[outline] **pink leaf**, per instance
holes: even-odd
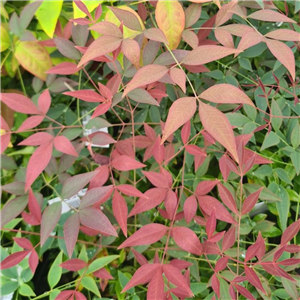
[[[49,69],[46,73],[49,74],[67,75],[71,75],[74,74],[79,71],[76,64],[69,62],[63,62]]]
[[[266,293],[259,278],[253,269],[246,266],[244,266],[245,274],[247,279],[253,286],[262,291],[265,293]]]
[[[57,150],[63,153],[68,154],[73,156],[78,157],[78,155],[74,147],[70,141],[69,139],[64,136],[58,136],[54,138],[54,145]]]
[[[184,71],[180,69],[176,68],[172,68],[170,71],[170,76],[173,81],[181,88],[184,93],[186,92],[186,85],[185,87],[186,81],[186,76]]]
[[[235,284],[234,283],[234,287],[238,290],[238,292],[248,299],[253,300],[255,300],[254,296],[245,288],[239,285]]]
[[[158,28],[150,28],[148,29],[147,29],[143,32],[145,37],[151,40],[164,43],[167,44],[169,44],[167,39],[163,31]]]
[[[223,104],[223,103],[234,104],[247,104],[254,107],[254,105],[250,98],[241,90],[238,88],[230,84],[217,84],[207,89],[199,95],[199,97],[206,100],[211,102]]]
[[[28,201],[28,207],[30,212],[35,218],[39,223],[41,220],[41,208],[34,194],[30,188],[29,192]]]
[[[172,230],[172,235],[177,245],[184,250],[190,253],[197,255],[201,255],[202,253],[202,249],[200,241],[196,234],[190,229],[185,227],[174,227]]]
[[[41,223],[41,246],[45,243],[49,236],[51,234],[55,227],[58,223],[60,219],[61,213],[61,209],[62,205],[61,202],[56,202],[52,204],[48,206],[47,206],[43,213]]]
[[[215,211],[213,210],[211,214],[208,218],[206,224],[206,231],[208,239],[209,240],[210,240],[212,236],[216,229],[216,222]]]
[[[182,128],[181,133],[181,137],[183,144],[186,144],[187,143],[191,133],[191,125],[190,120],[186,122]]]
[[[118,247],[118,249],[121,249],[127,247],[137,246],[142,245],[146,245],[154,243],[161,239],[166,233],[168,229],[169,228],[165,226],[160,224],[147,224],[137,231]]]
[[[26,179],[25,190],[26,192],[28,189],[36,179],[43,171],[47,166],[52,156],[53,143],[49,142],[42,145],[38,147],[32,155],[28,163],[26,175]]]
[[[87,263],[81,259],[75,258],[76,259],[71,259],[60,264],[61,267],[70,271],[74,271],[75,272],[80,270],[86,267],[87,267]]]
[[[145,256],[140,253],[132,248],[131,250],[134,255],[134,256],[140,265],[148,264],[148,261]]]
[[[255,257],[259,252],[259,248],[260,250],[262,243],[263,245],[263,241],[258,241],[258,239],[255,243],[248,247],[248,249],[246,251],[245,262],[249,261],[250,260]]]
[[[33,249],[31,252],[31,253],[28,260],[29,266],[33,274],[35,273],[39,260],[39,257],[36,251]]]
[[[84,225],[92,229],[100,231],[100,232],[110,236],[117,236],[117,234],[114,228],[107,217],[98,209],[93,207],[89,207],[83,209],[79,211],[80,222]]]
[[[241,52],[240,50],[225,47],[213,45],[203,45],[205,46],[200,46],[193,50],[183,59],[182,63],[193,66],[198,65],[202,65],[222,58],[229,55],[233,54],[237,54]]]
[[[211,285],[213,290],[216,294],[218,297],[219,299],[220,297],[220,282],[215,272],[211,278]]]
[[[251,211],[257,202],[260,194],[263,189],[263,187],[262,186],[259,190],[249,195],[245,200],[243,204],[242,211],[242,215],[244,215]]]
[[[237,214],[238,214],[238,210],[237,207],[236,202],[231,193],[222,183],[218,183],[218,188],[220,197],[223,203],[232,211]]]
[[[52,141],[54,137],[50,134],[45,132],[39,132],[32,135],[26,139],[22,141],[19,145],[24,146],[24,145],[29,146],[37,146],[48,143]]]
[[[172,265],[179,269],[179,270],[183,270],[188,268],[193,265],[193,264],[184,260],[176,259],[174,259],[170,261],[170,265]]]
[[[2,102],[4,103],[13,110],[24,114],[40,114],[40,111],[30,99],[20,94],[10,93],[2,93],[0,94]]]
[[[189,5],[185,11],[185,28],[188,28],[194,24],[199,20],[201,14],[202,8],[202,7],[200,4],[194,3],[190,5]]]
[[[218,180],[206,180],[201,182],[197,185],[196,190],[195,192],[196,196],[200,196],[208,194],[218,183]]]
[[[170,107],[164,130],[162,139],[162,143],[173,133],[181,126],[191,119],[193,116],[196,110],[196,99],[193,97],[186,97],[184,98],[180,98],[176,100],[175,101]]]
[[[194,31],[188,30],[184,30],[182,33],[182,39],[189,45],[194,49],[196,49],[198,46],[199,42],[198,37],[195,33]]]
[[[104,114],[109,110],[111,106],[111,102],[106,102],[108,103],[105,103],[98,105],[93,114],[91,118],[92,119],[99,116]]]
[[[222,271],[223,270],[227,267],[228,262],[228,258],[226,257],[221,257],[217,262],[215,266],[215,271],[218,272]]]
[[[295,23],[297,22],[287,17],[283,14],[269,9],[265,9],[263,10],[259,10],[247,16],[247,18],[256,19],[256,20],[274,22],[284,22]]]
[[[117,157],[113,159],[112,164],[111,162],[112,167],[120,171],[127,171],[142,168],[147,166],[126,155],[118,155]]]
[[[239,43],[238,48],[239,49],[244,51],[245,50],[257,44],[258,44],[263,41],[263,37],[258,33],[256,31],[254,32],[249,32],[242,36],[242,38]]]
[[[134,186],[127,184],[123,184],[116,186],[116,190],[117,189],[122,193],[129,196],[138,197],[145,197],[145,195],[136,188]]]
[[[149,181],[155,186],[161,188],[169,188],[171,187],[166,179],[167,178],[163,175],[159,173],[154,172],[142,171],[142,172]]]
[[[287,244],[299,231],[300,229],[300,219],[299,219],[286,228],[282,235],[281,240],[281,245]]]
[[[165,200],[165,202],[164,202],[166,210],[170,219],[174,219],[172,218],[175,217],[177,206],[177,197],[174,191],[170,190],[168,190]]]
[[[200,155],[201,156],[207,156],[205,152],[199,147],[195,145],[187,145],[185,148],[188,153],[194,156]]]
[[[286,29],[279,29],[270,32],[265,35],[265,37],[274,39],[278,40],[289,41],[299,41],[300,39],[300,33],[292,30]]]
[[[61,291],[56,297],[55,300],[73,300],[74,298],[75,291],[73,290],[63,290],[65,291]]]
[[[127,27],[135,31],[141,31],[142,29],[141,25],[137,16],[133,13],[124,9],[119,8],[111,6],[109,8],[118,19]]]
[[[123,96],[124,97],[131,91],[137,88],[142,87],[157,81],[162,78],[162,77],[168,73],[168,69],[164,66],[160,65],[156,65],[152,64],[152,65],[145,66],[139,70],[137,72],[132,79],[127,85],[127,86],[124,91]]]
[[[33,128],[37,126],[43,121],[44,117],[42,116],[31,116],[23,122],[21,126],[19,127],[18,132],[23,131],[25,131],[29,129]]]
[[[65,242],[67,250],[69,257],[71,257],[73,253],[77,240],[79,231],[80,222],[78,213],[75,213],[69,217],[66,221],[64,225],[64,234]]]
[[[76,6],[85,14],[91,19],[92,19],[91,15],[88,9],[85,4],[82,1],[78,0],[80,1],[75,1]]]
[[[184,213],[185,221],[186,219],[187,225],[193,219],[196,213],[198,205],[197,206],[197,201],[195,196],[189,196],[185,201],[183,209]]]
[[[29,240],[25,238],[18,238],[14,237],[13,239],[16,243],[16,244],[22,248],[27,250],[31,250],[33,247],[33,246]]]
[[[100,269],[95,272],[92,272],[94,273],[92,274],[98,278],[103,279],[113,279],[113,276],[104,268],[102,268]]]
[[[294,81],[295,79],[295,60],[293,52],[287,45],[282,42],[268,39],[266,42],[268,47],[271,52],[279,61],[281,63],[285,66],[290,73]]]
[[[123,53],[130,62],[137,68],[139,68],[140,58],[140,50],[141,52],[139,45],[136,40],[130,39],[124,39],[122,43],[121,49]]]
[[[81,100],[89,102],[104,102],[107,100],[101,96],[97,93],[91,90],[80,90],[76,91],[72,91],[63,93],[72,97],[78,98]]]
[[[114,215],[124,234],[127,238],[127,217],[128,211],[127,204],[123,196],[116,191],[115,190],[114,195],[112,201],[112,207]]]
[[[108,36],[112,36],[118,38],[122,38],[123,36],[121,30],[114,24],[109,22],[103,21],[100,22],[93,25],[88,29],[93,30],[101,34]]]
[[[220,27],[217,27],[214,33],[217,40],[224,46],[230,48],[234,48],[234,44],[232,36],[230,32]]]
[[[164,293],[164,282],[161,270],[157,270],[157,272],[153,275],[151,280],[148,286],[147,295],[147,299],[164,300],[165,300]]]
[[[25,250],[27,251],[22,251],[16,252],[10,255],[4,259],[1,263],[0,270],[1,268],[1,270],[10,268],[16,265],[22,261],[30,252],[29,250]]]
[[[201,102],[199,104],[199,113],[201,121],[206,131],[211,135],[222,145],[228,150],[238,163],[238,157],[235,140],[232,128],[230,123],[226,116],[216,108]]]
[[[113,186],[111,185],[108,186],[96,187],[89,190],[87,192],[82,198],[81,201],[79,208],[82,209],[96,204],[97,203],[103,202],[103,200],[107,200],[110,196],[111,195],[113,190]]]

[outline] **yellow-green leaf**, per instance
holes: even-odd
[[[94,0],[95,1],[86,0],[81,1],[84,3],[90,13],[104,1]],[[79,9],[73,1],[73,6],[74,18],[83,18],[87,15]]]
[[[7,31],[4,27],[4,26],[1,25],[1,39],[0,48],[0,52],[2,52],[9,48],[10,44],[10,42],[9,35]]]
[[[43,1],[39,8],[36,12],[35,14],[41,26],[45,32],[49,37],[53,38],[53,36],[60,13],[62,8],[63,0],[59,0],[61,1]]]
[[[169,43],[169,47],[172,49],[176,49],[179,44],[181,39],[181,35],[184,29],[185,25],[185,16],[184,11],[181,4],[177,1],[171,0],[173,1],[159,1],[156,6],[155,15],[156,20],[159,28],[163,31]]]
[[[25,42],[20,42],[16,45],[15,56],[24,69],[36,76],[42,80],[45,80],[47,76],[46,71],[52,67],[52,63],[49,54],[45,48],[45,47],[34,41],[23,41]]]

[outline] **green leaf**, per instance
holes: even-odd
[[[297,175],[299,175],[300,171],[300,152],[296,151],[292,153],[290,157],[291,157],[292,162],[295,168]]]
[[[279,137],[273,132],[272,131],[267,135],[266,135],[261,148],[261,151],[270,147],[278,144],[280,141]]]
[[[278,211],[280,224],[281,230],[283,231],[285,230],[287,226],[287,222],[290,209],[290,201],[289,196],[285,189],[281,186],[279,185],[277,190],[277,194],[281,199],[281,201],[276,202],[276,206]]]
[[[285,182],[289,184],[293,185],[287,173],[284,169],[280,168],[277,168],[273,170],[277,173],[277,174],[280,179]]]
[[[51,291],[49,298],[49,300],[55,300],[55,299],[60,292],[60,290],[59,289],[55,289]]]
[[[94,272],[102,268],[111,262],[119,257],[119,255],[109,255],[111,256],[107,256],[99,258],[93,261],[89,266],[87,270],[86,275]]]
[[[41,26],[47,35],[51,38],[53,38],[53,36],[59,16],[62,8],[63,0],[58,0],[54,1],[43,1],[41,5],[35,14]]]
[[[83,287],[92,292],[99,297],[101,297],[99,290],[96,284],[94,279],[91,277],[87,276],[82,279],[81,283],[83,286]]]
[[[24,296],[30,297],[32,296],[36,296],[36,295],[33,291],[30,286],[24,283],[20,286],[19,291],[19,293]]]
[[[129,277],[120,271],[118,271],[118,274],[119,282],[122,288],[123,289],[129,281],[130,279]],[[127,293],[131,294],[133,293],[135,289],[134,288],[130,288],[130,289],[126,291]]]
[[[291,134],[291,141],[293,148],[297,149],[296,148],[300,145],[300,126],[298,121],[296,124],[295,122],[295,126]]]
[[[57,285],[60,280],[62,273],[62,269],[59,265],[63,262],[62,261],[63,252],[61,251],[56,258],[51,267],[48,274],[47,279],[51,289],[55,286]]]
[[[239,58],[239,64],[243,69],[248,70],[252,72],[253,71],[252,68],[251,64],[249,59],[245,58]]]
[[[0,292],[2,296],[11,294],[12,293],[17,289],[19,285],[18,282],[14,281],[9,281],[4,283],[4,281],[1,277],[1,283]]]
[[[280,108],[277,102],[273,99],[272,102],[271,107],[271,111],[272,115],[277,116],[282,116],[282,113]],[[281,128],[282,120],[284,119],[280,118],[274,118],[272,117],[271,121],[272,127],[273,127],[275,131],[279,130],[280,126]]]
[[[1,37],[0,48],[0,52],[2,52],[9,48],[10,44],[10,40],[9,35],[7,31],[3,25],[1,25],[0,29]]]

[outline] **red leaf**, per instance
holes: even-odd
[[[142,171],[143,175],[155,186],[161,188],[169,188],[171,187],[168,182],[165,176],[162,174],[154,172]]]
[[[295,79],[295,58],[292,50],[287,45],[282,42],[274,40],[269,40],[269,38],[266,42],[268,47],[271,52],[279,61],[281,63],[285,66],[290,73],[294,81]]]
[[[174,227],[172,230],[172,235],[177,245],[184,250],[190,253],[197,255],[201,255],[202,253],[202,249],[200,241],[196,234],[190,229],[189,228],[181,227]]]
[[[43,171],[47,166],[52,156],[53,143],[52,142],[48,142],[38,147],[32,155],[28,163],[26,175],[26,179],[25,190],[26,192],[28,189],[36,179]]]
[[[234,244],[236,240],[236,229],[233,225],[225,234],[222,243],[222,251],[224,252],[231,248]]]
[[[76,259],[71,259],[60,264],[61,267],[66,269],[70,271],[74,271],[75,272],[80,270],[86,267],[87,267],[87,263],[81,259],[75,258]]]
[[[153,275],[151,280],[148,286],[147,295],[147,299],[164,300],[165,300],[164,293],[164,282],[161,270],[157,270],[157,272]]]
[[[228,258],[226,257],[221,257],[217,262],[215,266],[215,272],[218,272],[224,270],[227,266],[228,262]]]
[[[248,267],[245,264],[244,268],[246,277],[249,282],[255,287],[265,293],[266,293],[259,278],[253,269]]]
[[[112,36],[105,36],[105,35],[98,38],[89,46],[87,50],[84,54],[79,63],[78,66],[79,67],[83,65],[89,61],[101,56],[106,55],[114,51],[121,46],[122,39]]]
[[[64,225],[64,235],[67,252],[70,258],[72,255],[77,241],[79,230],[80,222],[78,213],[75,213],[69,217],[66,221]]]
[[[141,52],[139,45],[136,40],[130,39],[126,39],[122,41],[121,49],[126,58],[137,68],[139,68],[140,58],[140,50]]]
[[[300,259],[294,258],[289,258],[291,259],[286,259],[282,261],[279,261],[278,264],[281,265],[288,266],[295,265],[299,265],[300,261]]]
[[[85,296],[85,294],[84,296],[81,292],[75,291],[74,295],[76,300],[87,300]]]
[[[110,196],[113,190],[113,186],[111,185],[108,186],[100,187],[93,188],[89,190],[88,191],[83,197],[81,200],[81,202],[79,208],[81,209],[97,204],[95,203],[99,204],[101,201],[103,204],[103,200],[107,200]]]
[[[13,239],[17,244],[19,246],[22,248],[27,250],[31,250],[33,247],[31,243],[28,239],[24,238],[18,238],[14,237]]]
[[[209,240],[210,240],[216,229],[216,222],[215,211],[213,210],[211,214],[208,218],[206,224],[206,231],[208,239]]]
[[[105,102],[106,100],[105,98],[101,96],[97,93],[91,90],[80,90],[78,91],[72,91],[63,93],[63,94],[68,95],[72,97],[78,98],[81,100],[89,102]]]
[[[170,71],[170,76],[171,78],[174,82],[176,84],[181,88],[184,93],[186,92],[186,85],[185,87],[186,81],[186,76],[184,71],[178,68],[172,68]]]
[[[208,181],[203,181],[198,184],[195,192],[196,196],[200,196],[205,195],[208,193],[216,186],[219,181],[217,180],[206,180]]]
[[[48,206],[47,206],[43,213],[41,223],[41,247],[45,243],[49,236],[51,234],[55,227],[58,223],[60,219],[61,214],[62,206],[61,202],[56,202],[52,204]]]
[[[92,119],[98,116],[102,115],[107,112],[110,108],[111,106],[111,102],[106,102],[108,103],[105,103],[98,105],[93,114],[91,117],[91,119]]]
[[[16,265],[22,261],[30,252],[29,250],[24,250],[26,251],[22,251],[16,252],[10,255],[4,259],[1,263],[0,270],[1,268],[1,270],[10,268]]]
[[[256,300],[255,299],[251,293],[245,288],[239,285],[235,284],[234,285],[234,286],[240,294],[241,294],[248,299],[252,300]]]
[[[217,219],[228,223],[235,224],[236,224],[236,222],[231,215],[227,210],[218,200],[213,197],[209,196],[198,196],[198,201],[201,208],[206,214],[211,215],[212,212],[215,211],[216,217]]]
[[[118,155],[117,157],[113,159],[112,164],[111,162],[112,167],[120,171],[127,171],[142,168],[147,166],[126,155]]]
[[[146,264],[144,265],[143,265],[138,269],[137,270],[122,291],[122,293],[126,292],[128,290],[133,287],[137,285],[141,285],[150,282],[154,274],[160,269],[161,269],[161,265],[159,264]]]
[[[243,204],[242,211],[242,215],[244,215],[251,211],[257,202],[260,194],[263,189],[263,187],[260,188],[260,189],[253,193],[248,196],[245,200]]]
[[[38,105],[42,113],[46,115],[51,105],[51,97],[50,93],[48,89],[46,89],[41,94],[38,99]]]
[[[46,73],[49,74],[67,75],[71,75],[74,74],[79,71],[76,64],[69,62],[63,62],[49,69]]]
[[[54,139],[54,145],[57,150],[63,153],[68,154],[73,156],[78,157],[78,155],[74,147],[70,141],[69,139],[64,136],[56,136]]]
[[[188,268],[193,265],[192,263],[182,260],[178,259],[174,259],[170,261],[170,265],[172,265],[179,269],[179,270],[183,270]]]
[[[40,111],[30,99],[20,94],[10,93],[2,93],[0,94],[2,102],[4,103],[13,110],[24,114],[40,114]]]
[[[185,201],[183,209],[184,213],[185,221],[186,219],[187,225],[193,219],[196,213],[198,205],[197,206],[197,201],[195,196],[189,196]]]
[[[91,15],[88,9],[84,3],[79,0],[80,1],[75,1],[76,6],[85,14],[91,19],[92,19]]]
[[[127,204],[124,198],[116,191],[115,190],[114,195],[112,201],[112,207],[114,215],[124,234],[127,238],[127,219],[128,211]]]
[[[170,282],[174,284],[179,288],[185,291],[189,296],[189,297],[193,297],[193,294],[184,277],[180,271],[179,270],[179,269],[174,266],[170,264],[167,264],[163,265],[163,271],[166,277]]]
[[[116,190],[117,189],[122,193],[129,196],[138,197],[145,197],[145,195],[136,188],[134,186],[127,184],[123,184],[116,186]]]
[[[196,99],[193,97],[186,97],[184,98],[180,98],[176,100],[175,101],[170,107],[164,130],[162,139],[162,143],[173,133],[181,126],[191,119],[193,116],[196,110]]]
[[[299,231],[300,229],[300,219],[299,219],[286,228],[282,235],[281,240],[281,245],[287,244]]]
[[[37,126],[43,121],[44,117],[42,116],[32,116],[25,120],[19,128],[18,131],[25,131],[29,129],[33,128]]]
[[[117,236],[117,234],[114,228],[107,217],[98,209],[93,207],[89,207],[83,209],[79,211],[80,222],[84,225],[92,229],[100,231],[100,232],[110,236]]]
[[[247,16],[247,18],[249,18],[263,21],[278,22],[284,22],[295,23],[297,22],[287,17],[283,14],[269,9],[262,9],[264,10],[259,10]]]
[[[143,67],[139,70],[137,72],[132,79],[127,85],[126,89],[124,90],[123,97],[124,97],[131,91],[135,89],[152,83],[157,81],[167,74],[169,69],[164,66],[160,65],[156,65],[152,64],[152,65],[145,66]]]
[[[147,224],[137,231],[118,247],[118,249],[121,249],[127,247],[137,246],[142,245],[146,245],[154,243],[161,239],[166,233],[168,229],[169,228],[165,226],[160,224]]]
[[[148,29],[147,29],[143,32],[145,37],[151,40],[168,44],[168,41],[163,31],[158,28],[150,28]]]
[[[113,275],[112,277],[111,274],[104,268],[102,268],[100,269],[95,272],[93,272],[93,275],[97,277],[97,278],[104,279],[113,279]]]
[[[238,214],[238,211],[237,206],[235,200],[232,195],[230,191],[221,183],[218,183],[218,188],[220,197],[223,203],[232,211],[237,214]]]
[[[29,192],[28,203],[29,210],[30,212],[35,218],[39,223],[40,225],[41,217],[41,208],[34,194],[30,188]]]
[[[39,132],[32,135],[17,145],[25,146],[23,145],[30,146],[37,146],[48,143],[52,141],[54,137],[50,134],[45,132]]]
[[[219,299],[220,297],[220,282],[216,274],[215,275],[215,272],[211,278],[211,285],[213,290],[216,294],[218,297]]]
[[[186,144],[188,142],[191,132],[191,125],[190,120],[186,122],[182,128],[181,133],[181,137],[183,144]]]
[[[245,262],[249,261],[250,260],[256,256],[263,243],[263,241],[256,241],[255,243],[248,247],[248,249],[246,251]]]
[[[202,65],[222,58],[229,55],[233,54],[237,54],[241,52],[241,51],[236,49],[228,48],[222,46],[210,45],[203,45],[205,46],[200,46],[193,50],[183,59],[182,63],[193,66],[198,65]]]
[[[200,155],[201,156],[207,156],[205,152],[199,147],[195,145],[187,145],[185,148],[188,153],[194,156]]]
[[[201,102],[199,104],[199,113],[201,121],[206,131],[210,134],[222,145],[230,152],[234,159],[238,162],[238,157],[235,140],[232,128],[230,123],[226,116],[216,108]]]
[[[174,191],[170,190],[168,190],[165,200],[165,202],[164,202],[166,210],[170,219],[174,219],[172,218],[175,217],[177,206],[177,201],[178,203],[177,197]]]
[[[230,84],[217,84],[207,89],[199,95],[199,97],[206,100],[211,102],[223,104],[223,103],[234,104],[247,104],[254,107],[254,105],[250,98],[241,90],[238,88]]]
[[[36,251],[33,249],[31,252],[31,253],[28,260],[29,266],[33,274],[35,274],[36,269],[39,261],[39,257]]]
[[[93,25],[88,29],[93,30],[101,34],[103,34],[107,36],[112,36],[118,38],[122,38],[123,36],[123,35],[120,29],[114,24],[109,22],[103,21],[100,22]]]
[[[139,264],[142,265],[148,264],[148,261],[145,256],[140,253],[133,248],[131,250]]]
[[[63,290],[65,291],[61,291],[56,297],[55,300],[73,300],[73,299],[75,292],[74,290]]]
[[[161,140],[160,136],[158,136],[153,146],[153,155],[156,161],[159,165],[161,165],[164,159],[165,155],[165,150],[164,145],[161,144]]]
[[[278,29],[265,34],[265,37],[274,39],[278,40],[289,41],[299,41],[300,39],[300,33],[292,30],[284,29]]]

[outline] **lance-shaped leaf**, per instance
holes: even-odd
[[[49,69],[46,73],[49,74],[69,75],[75,74],[75,73],[79,71],[76,64],[69,62],[63,62]]]
[[[185,227],[174,227],[172,230],[172,236],[179,247],[188,252],[197,255],[201,255],[202,253],[202,247],[199,239],[195,233],[190,229]]]
[[[13,239],[17,244],[19,246],[22,248],[27,250],[31,250],[33,247],[31,243],[28,239],[24,238],[18,238],[14,237]]]
[[[147,198],[147,196],[146,196],[136,188],[134,186],[127,184],[122,184],[117,186],[116,185],[116,189],[122,193],[129,196],[138,197],[143,197]]]
[[[218,184],[218,188],[220,197],[223,203],[232,211],[237,214],[238,214],[238,211],[237,206],[235,200],[232,195],[231,193],[223,184],[219,183]]]
[[[202,8],[201,4],[199,4],[195,3],[188,6],[188,7],[185,11],[185,28],[187,28],[191,26],[196,23],[199,19],[201,14]]]
[[[127,238],[127,219],[128,211],[127,204],[123,196],[116,191],[115,190],[114,195],[112,201],[112,207],[114,215],[124,234]]]
[[[96,187],[91,189],[82,197],[81,202],[79,208],[82,209],[93,205],[99,202],[103,199],[107,199],[111,194],[113,190],[113,186],[111,185],[107,186]],[[101,176],[103,176],[101,172],[100,171]],[[96,176],[95,180],[97,178]]]
[[[42,116],[31,116],[23,122],[21,126],[19,127],[18,131],[25,131],[29,129],[33,128],[37,126],[43,121],[44,117]]]
[[[88,207],[83,209],[79,211],[80,222],[84,225],[92,229],[93,229],[110,236],[117,236],[117,234],[114,228],[107,217],[98,209],[93,207]]]
[[[114,24],[110,22],[102,21],[100,22],[95,24],[88,28],[91,30],[93,30],[101,34],[107,35],[109,36],[113,36],[118,38],[122,38],[123,36],[121,30]]]
[[[162,143],[173,133],[181,126],[185,124],[186,122],[192,118],[196,110],[196,99],[193,97],[187,97],[183,98],[180,98],[176,100],[175,101],[170,108],[168,116],[166,122],[165,126],[161,143]]]
[[[181,34],[185,27],[185,15],[182,6],[178,0],[172,1],[161,1],[157,2],[155,12],[155,16],[158,27],[162,30],[168,41],[171,50],[176,49],[179,44],[181,40]]]
[[[224,252],[229,249],[233,246],[236,240],[236,229],[233,225],[224,235],[222,243],[222,251]]]
[[[269,38],[266,42],[268,47],[271,52],[287,69],[290,73],[293,79],[294,81],[295,79],[295,60],[293,52],[287,45],[282,42],[274,40],[269,40]]]
[[[262,186],[259,190],[249,195],[245,200],[243,204],[242,211],[242,215],[246,214],[251,211],[257,202],[260,194],[263,189],[263,187]]]
[[[151,40],[168,44],[168,40],[167,40],[165,35],[164,34],[160,29],[156,28],[149,28],[143,32],[145,37]]]
[[[19,145],[33,146],[37,146],[45,144],[47,144],[52,141],[54,137],[50,134],[46,132],[39,132],[32,135],[26,139],[22,141]]]
[[[136,40],[130,39],[124,39],[122,43],[121,49],[123,53],[130,62],[137,68],[139,68],[140,56],[140,49],[139,45]]]
[[[72,97],[78,98],[81,100],[89,102],[105,102],[106,100],[105,98],[101,96],[97,93],[91,90],[80,90],[76,91],[72,91],[63,93]]]
[[[0,268],[1,270],[10,268],[16,265],[22,261],[30,252],[30,250],[24,250],[26,251],[22,251],[16,252],[10,255],[4,259],[1,263]]]
[[[259,10],[247,16],[247,18],[256,19],[256,20],[274,22],[284,22],[295,23],[297,22],[287,17],[283,14],[269,9],[265,9],[263,10]]]
[[[182,61],[183,64],[195,66],[196,65],[202,65],[222,58],[232,54],[237,54],[241,52],[240,50],[213,45],[203,45],[205,46],[200,46],[197,48],[191,51]]]
[[[144,103],[152,105],[159,106],[159,103],[154,99],[150,93],[145,90],[141,88],[138,88],[128,93],[128,97],[133,100],[139,103]]]
[[[70,141],[70,140],[65,137],[65,136],[58,136],[54,138],[54,147],[59,151],[63,153],[78,157],[78,155],[74,147]]]
[[[137,251],[133,248],[131,250],[134,255],[134,256],[138,262],[141,266],[145,264],[148,264],[148,261],[146,257],[142,254]]]
[[[238,162],[238,156],[236,147],[236,143],[233,132],[232,128],[229,121],[225,115],[217,109],[209,105],[200,102],[199,107],[199,113],[201,121],[206,131],[222,145],[230,152],[234,159]]]
[[[143,175],[155,186],[161,188],[170,188],[171,186],[169,184],[167,179],[163,174],[154,172],[142,171]]]
[[[206,231],[208,239],[209,240],[210,240],[214,233],[216,229],[216,224],[217,224],[215,215],[215,211],[213,210],[211,214],[208,218],[206,224]]]
[[[78,213],[74,213],[73,215],[68,218],[64,225],[64,237],[68,255],[71,257],[73,253],[74,248],[78,237],[80,222]]]
[[[1,100],[4,103],[14,111],[26,114],[40,114],[39,110],[31,100],[24,96],[20,94],[12,93],[1,93]]]
[[[199,95],[199,97],[208,101],[221,104],[247,104],[254,107],[254,105],[250,98],[241,90],[238,88],[230,84],[217,84],[207,89]]]
[[[211,278],[211,286],[213,290],[216,294],[218,297],[219,299],[220,297],[220,282],[215,272]]]
[[[164,282],[161,270],[158,270],[152,277],[150,282],[148,286],[147,295],[147,299],[165,300],[164,293]]]
[[[196,197],[192,195],[193,196],[188,197],[185,201],[183,209],[184,213],[184,216],[187,223],[191,223],[189,222],[195,217],[197,210],[197,206],[198,208]]]
[[[61,209],[62,207],[61,202],[56,202],[52,204],[48,206],[47,206],[42,216],[41,225],[41,245],[43,245],[46,241],[53,230],[58,223],[60,219],[61,213]]]
[[[52,142],[48,142],[38,147],[33,154],[30,159],[28,163],[26,175],[26,179],[25,190],[27,191],[28,189],[36,179],[42,172],[47,166],[52,156],[53,144]]]
[[[71,59],[78,60],[79,60],[81,56],[79,51],[75,48],[75,44],[69,40],[68,39],[56,37],[56,38],[53,39],[59,52],[64,56]]]
[[[278,29],[265,34],[265,37],[274,39],[278,40],[289,41],[300,41],[300,33],[292,30],[286,29]]]
[[[161,239],[166,233],[168,229],[168,227],[160,224],[147,224],[137,231],[118,247],[118,249],[121,249],[127,247],[137,246],[142,245],[146,245],[154,243]]]
[[[38,106],[44,115],[45,114],[48,112],[48,111],[51,105],[51,97],[50,93],[48,89],[45,89],[41,94],[38,99]]]
[[[31,270],[34,275],[39,261],[39,257],[36,251],[33,249],[31,252],[30,256],[28,260],[28,263]]]
[[[88,62],[89,61],[101,56],[106,55],[114,51],[121,46],[122,39],[112,36],[101,36],[92,43],[84,54],[79,63],[78,66],[79,67]]]
[[[255,271],[253,269],[246,266],[244,266],[245,274],[247,279],[253,286],[262,291],[265,293],[265,291],[259,278]]]
[[[157,81],[167,74],[168,72],[168,68],[164,66],[152,64],[152,65],[145,66],[139,70],[137,72],[128,84],[124,91],[123,96],[124,97],[131,91],[135,89],[152,83]]]
[[[101,269],[114,260],[120,257],[118,256],[120,255],[108,255],[110,256],[106,256],[95,259],[89,266],[88,269],[85,274],[89,274]]]
[[[238,48],[239,49],[244,51],[245,50],[263,41],[263,36],[257,32],[256,31],[254,32],[249,32],[243,35],[242,38],[239,43]]]
[[[184,71],[180,69],[176,68],[172,68],[170,71],[170,76],[173,81],[181,88],[184,93],[186,92],[186,85],[185,87],[186,81],[186,75]]]
[[[81,259],[75,258],[76,259],[71,259],[60,264],[61,267],[70,271],[74,271],[75,272],[80,270],[86,267],[87,267],[87,263]]]
[[[142,168],[146,166],[147,165],[145,165],[126,155],[120,155],[113,159],[113,160],[111,164],[113,168],[114,168],[120,171],[127,171]]]
[[[283,233],[281,239],[281,245],[283,245],[287,243],[299,232],[300,228],[300,219],[290,225],[286,229]]]

